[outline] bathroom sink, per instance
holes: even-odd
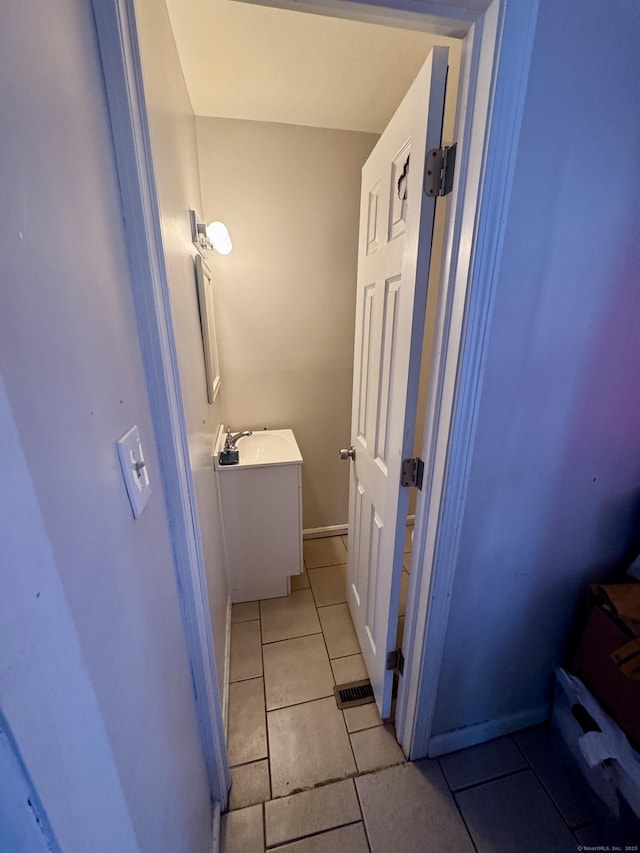
[[[303,463],[302,457],[293,433],[291,429],[275,430],[264,430],[256,431],[252,435],[239,438],[236,445],[239,452],[239,463],[232,465],[219,466],[219,453],[224,443],[224,432],[222,428],[218,436],[214,458],[215,467],[221,471],[236,470],[240,468],[246,468]]]
[[[213,460],[216,468],[216,482],[222,513],[229,592],[232,603],[284,597],[290,593],[290,577],[304,571],[302,542],[302,458],[292,429],[254,431],[250,436],[239,436],[236,442],[239,458],[237,463],[220,465],[219,457],[225,441],[224,427],[220,427],[216,441]]]

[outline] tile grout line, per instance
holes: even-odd
[[[243,678],[232,678],[233,666],[233,661],[234,655],[233,651],[234,647],[233,630],[234,626],[245,625],[255,622],[260,622],[259,618],[255,619],[245,620],[241,622],[231,622],[230,641],[229,670],[229,685],[243,681],[249,680],[260,676],[250,676]],[[238,641],[236,637],[236,646]]]
[[[326,829],[315,832],[307,833],[303,835],[293,837],[277,843],[274,845],[268,845],[267,850],[276,852],[276,851],[292,844],[296,844],[301,841],[325,835],[337,829],[344,828],[348,826],[354,826],[360,823],[364,824],[363,820],[360,819],[337,824]],[[296,796],[295,794],[287,796]]]
[[[448,789],[456,810],[471,842],[473,849],[478,853],[478,848],[475,842],[475,840],[468,825],[457,799],[456,794],[450,786],[441,764],[440,759],[436,758],[437,765]]]
[[[266,641],[267,642],[262,642],[262,646],[268,646],[293,640],[302,639],[306,637],[316,636],[323,631],[315,631],[311,633],[296,635],[291,637],[287,637],[282,639]]]
[[[454,802],[455,807],[457,811],[461,821],[468,835],[469,839],[474,851],[478,853],[478,849],[477,845],[465,818],[462,812],[455,796],[452,792],[451,794],[452,798]]]
[[[360,772],[354,750],[351,735],[348,728],[346,718],[344,714],[344,710],[340,710],[342,720],[349,744],[349,746],[353,760],[354,766],[356,770],[356,774],[359,774]],[[335,675],[331,666],[331,661],[332,659],[330,655],[325,635],[324,634],[324,629],[322,629],[322,633],[333,679],[336,685]],[[317,613],[318,620],[322,626],[319,613]],[[316,613],[319,609],[316,603]],[[314,598],[314,604],[315,602],[315,596],[311,591]],[[360,649],[360,654],[363,654]]]
[[[348,729],[345,716],[344,718],[344,710],[342,710],[342,714],[346,732],[354,763],[356,770],[356,775],[363,775],[363,773],[359,768],[353,745],[351,734]]]
[[[268,758],[262,757],[263,758],[252,759],[234,764],[229,767],[235,770],[235,769],[248,766],[252,764],[256,764],[266,760],[268,761]]]
[[[358,766],[356,757],[351,736],[347,729],[346,722],[344,718],[344,711],[342,711],[343,716],[343,720],[345,727],[345,731],[347,732],[347,736],[356,771],[354,778],[357,776],[364,775]]]
[[[285,710],[314,702],[325,700],[329,698],[333,698],[334,694],[332,693],[321,696],[316,697],[311,699],[307,699],[300,701],[268,709],[266,713],[272,713],[278,711]]]
[[[511,735],[511,740],[523,757],[532,773],[549,800],[560,817],[562,821],[569,831],[575,838],[574,829],[565,818],[548,788],[536,771],[534,767],[515,737]]]
[[[479,787],[499,781],[524,773],[529,772],[531,768],[527,767],[514,770],[505,772],[498,775],[465,785],[459,788],[452,788],[447,781],[447,784],[452,794],[457,795]],[[443,774],[447,779],[443,769]]]
[[[561,822],[576,841],[578,840],[575,834],[581,828],[597,824],[597,821],[591,822],[573,827],[569,823],[565,818],[550,792],[540,777],[526,754],[514,736],[509,736],[510,741],[514,744],[527,766],[523,768],[472,784],[455,790],[449,785],[439,760],[438,763],[464,823],[469,831],[458,803],[457,798],[458,794],[521,774],[531,772],[535,779],[560,818]]]
[[[259,678],[263,678],[263,675],[254,676],[250,676],[245,678],[237,679],[233,681],[230,681],[229,684],[235,684],[244,683],[248,681],[256,680]]]
[[[362,823],[366,841],[370,853],[372,849],[366,822],[358,789],[358,787],[354,778],[353,782],[357,800],[361,816]]]
[[[265,729],[267,744],[267,762],[268,766],[269,800],[273,799],[273,787],[271,767],[271,750],[268,720],[266,688],[266,676],[264,662],[264,642],[261,645],[261,655],[263,675],[264,716],[265,722]],[[267,843],[266,808],[264,801],[262,805],[263,825],[263,838],[265,850]],[[262,609],[259,603],[260,623],[260,635],[262,640]]]
[[[329,654],[329,650],[326,642],[326,638],[323,630],[322,632],[323,638],[327,654],[334,683],[334,686],[337,686],[338,682],[332,665],[331,664],[332,660],[338,660],[342,658],[331,658]],[[345,729],[346,730],[350,745],[352,754],[354,759],[354,763],[357,770],[357,763],[355,758],[355,754],[353,751],[353,747],[351,741],[351,733],[348,726],[346,717],[343,709],[341,709],[341,712]],[[353,655],[346,655],[341,657],[343,658],[355,656]],[[316,610],[320,609],[316,603]],[[359,655],[362,656],[362,652],[360,650]],[[320,621],[319,614],[318,615],[319,622]],[[333,695],[335,698],[335,693]],[[315,602],[315,595],[314,600]]]
[[[518,751],[529,768],[533,770],[531,763],[515,737],[513,735],[509,735],[510,739],[515,746]]]
[[[318,570],[328,568],[333,568],[338,566],[347,565],[346,561],[339,562],[334,562],[311,567],[306,567],[306,572]]]
[[[358,769],[348,728],[346,719],[344,715],[344,710],[340,710],[342,720],[349,744],[355,768]],[[332,676],[334,682],[334,686],[337,685],[335,674],[331,665],[331,659],[324,631],[324,629],[321,631]],[[322,629],[322,623],[318,612],[318,607],[316,603],[316,613]],[[312,589],[312,594],[315,604],[315,596]],[[335,700],[335,692],[333,695]]]
[[[332,778],[316,783],[309,787],[301,788],[289,793],[274,797],[273,795],[268,802],[274,802],[296,796],[303,793],[308,793],[341,782],[349,780],[355,781],[359,778],[374,775],[396,767],[400,767],[415,763],[405,759],[397,764],[388,765],[372,770],[366,770],[360,771],[356,766],[356,770],[343,777]],[[261,761],[266,759],[257,759]]]

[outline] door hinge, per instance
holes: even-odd
[[[404,667],[404,657],[401,648],[399,648],[388,653],[387,658],[386,669],[396,672],[400,675],[403,675]]]
[[[428,150],[425,171],[425,193],[429,196],[435,197],[448,195],[452,190],[454,177],[457,142],[452,145]]]
[[[423,482],[424,462],[418,457],[405,459],[402,461],[401,476],[401,485],[407,487],[414,486],[421,490]]]

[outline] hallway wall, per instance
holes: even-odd
[[[3,7],[0,35],[0,122],[3,156],[0,171],[0,264],[3,272],[0,293],[0,456],[3,460],[0,494],[0,563],[2,574],[0,621],[0,706],[64,851],[203,851],[210,844],[211,806],[184,637],[170,535],[134,309],[111,132],[90,0],[64,0],[50,5],[28,1]],[[114,444],[134,423],[139,425],[152,486],[151,498],[139,520],[133,519]]]
[[[171,303],[171,312],[178,357],[181,388],[187,426],[189,450],[201,534],[219,689],[224,703],[224,677],[226,661],[227,609],[228,594],[220,515],[212,456],[214,439],[221,421],[221,400],[225,392],[224,384],[214,404],[208,404],[198,303],[194,272],[194,257],[197,252],[191,240],[189,208],[202,212],[198,164],[195,122],[176,49],[165,3],[158,4],[152,0],[136,0],[136,12],[144,79],[145,95],[150,126],[154,166]]]
[[[305,529],[347,523],[349,466],[339,460],[337,450],[349,444],[360,180],[360,169],[378,138],[375,134],[329,130],[281,124],[197,117],[197,130],[205,221],[220,219],[228,226],[235,246],[231,255],[212,257],[217,327],[220,348],[224,420],[234,429],[293,428],[303,456],[303,504]]]
[[[636,164],[640,143],[640,54],[640,8],[631,0],[619,2],[615,12],[597,0],[580,3],[541,1],[483,384],[438,700],[435,732],[441,734],[500,720],[507,729],[525,725],[527,714],[548,710],[554,664],[560,662],[586,583],[613,579],[640,546],[640,338],[637,327],[640,314],[640,173]],[[552,166],[540,159],[553,139]],[[605,155],[606,175],[597,171]]]

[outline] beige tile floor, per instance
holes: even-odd
[[[333,695],[333,684],[367,677],[346,602],[347,538],[305,540],[305,573],[294,580],[290,597],[233,606],[229,709],[228,749],[233,782],[228,813],[221,818],[222,853],[262,853],[273,850],[295,853],[439,853],[575,851],[579,845],[621,843],[618,828],[606,823],[556,735],[547,728],[534,729],[434,760],[406,763],[390,725],[383,725],[374,704],[339,711]],[[407,537],[401,611],[403,619],[409,578],[411,540]]]

